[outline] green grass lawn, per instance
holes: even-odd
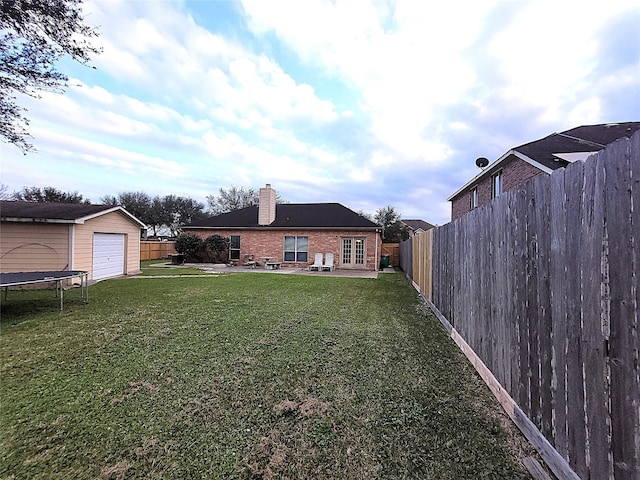
[[[508,423],[490,393],[401,274],[382,274],[378,280],[247,273],[203,278],[132,279],[104,281],[90,287],[90,303],[85,305],[70,291],[65,296],[65,310],[60,314],[52,292],[10,292],[7,302],[2,298],[1,336],[0,479],[60,479],[64,478],[267,479],[500,479],[529,478],[517,460],[528,447]]]

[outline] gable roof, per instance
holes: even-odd
[[[407,225],[411,230],[415,231],[420,229],[424,231],[430,230],[435,226],[423,220],[417,219],[402,219],[401,222]]]
[[[0,221],[6,222],[62,223],[63,224],[81,224],[90,219],[113,212],[118,212],[127,217],[133,222],[138,224],[141,228],[145,228],[146,225],[120,206],[106,205],[40,202],[8,201],[4,200],[0,202]]]
[[[576,160],[585,160],[589,155],[601,150],[611,143],[623,137],[630,138],[636,131],[640,130],[640,122],[622,122],[620,123],[613,123],[581,126],[558,133],[554,133],[546,137],[521,145],[510,150],[488,166],[452,194],[447,200],[450,201],[479,181],[480,179],[497,171],[504,162],[512,157],[516,157],[549,174],[554,170],[566,166]]]
[[[258,225],[258,205],[252,206],[215,216],[183,226],[184,229],[204,228],[209,229],[342,229],[375,230],[380,228],[378,225],[344,206],[338,203],[320,203],[298,204],[287,203],[276,205],[276,211],[275,220],[269,225]]]
[[[552,170],[565,166],[569,163],[563,154],[568,154],[581,152],[592,153],[600,150],[620,138],[626,137],[630,138],[640,127],[640,122],[619,123],[592,125],[578,127],[559,133],[555,133],[542,139],[519,146],[513,149],[519,152]]]

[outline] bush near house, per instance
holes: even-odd
[[[182,233],[176,239],[174,248],[179,253],[185,255],[186,261],[191,262],[218,263],[227,263],[229,258],[229,253],[230,239],[217,235],[212,235],[203,240],[197,235],[190,233]]]

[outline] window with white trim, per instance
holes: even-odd
[[[283,256],[284,262],[308,262],[308,236],[285,236],[284,247],[284,252]]]
[[[474,187],[470,192],[470,209],[474,209],[478,207],[478,194],[477,187]]]
[[[498,171],[498,172],[494,174],[491,178],[492,178],[492,198],[496,198],[498,196],[502,193],[502,171]]]

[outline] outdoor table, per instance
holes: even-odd
[[[262,260],[265,267],[266,268],[270,268],[267,265],[272,257],[268,256],[261,256],[263,257],[258,257]]]

